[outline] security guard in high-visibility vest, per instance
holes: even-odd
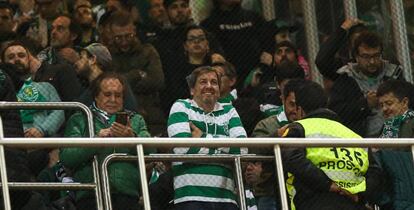
[[[292,209],[300,210],[304,209],[309,210],[329,210],[333,209],[344,210],[366,210],[365,203],[374,200],[380,190],[382,181],[381,177],[381,169],[374,159],[370,157],[368,149],[364,148],[334,147],[325,147],[321,148],[309,147],[307,148],[288,148],[283,150],[282,154],[285,167],[285,171],[289,172],[288,186],[287,187],[291,199]],[[327,97],[321,86],[314,82],[306,81],[295,92],[297,108],[302,120],[297,121],[289,125],[284,132],[284,137],[320,138],[362,138],[357,134],[337,121],[337,115],[332,111],[326,108],[327,102]]]

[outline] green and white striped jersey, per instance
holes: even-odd
[[[183,163],[173,163],[174,183],[175,195],[174,202],[179,203],[188,201],[221,202],[236,203],[236,193],[232,169],[222,164],[205,164]],[[168,121],[168,133],[169,137],[192,137],[189,123],[191,122],[200,129],[203,133],[202,137],[209,138],[226,137],[239,138],[243,138],[247,136],[237,112],[231,104],[224,104],[216,103],[214,110],[210,113],[204,112],[192,99],[180,99],[175,102],[171,109]],[[217,148],[193,147],[180,147],[173,150],[175,154],[234,154],[247,153],[247,148],[231,148],[227,147]]]

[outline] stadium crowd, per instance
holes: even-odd
[[[414,86],[409,82],[387,41],[363,19],[347,19],[331,34],[324,36],[315,61],[307,59],[306,50],[296,42],[301,34],[298,25],[279,19],[267,21],[260,14],[242,7],[242,0],[211,0],[213,7],[209,15],[199,23],[194,20],[189,0],[1,0],[0,5],[0,100],[26,102],[80,102],[88,106],[93,114],[95,134],[88,133],[86,117],[82,113],[70,110],[34,110],[0,111],[5,137],[41,138],[46,137],[138,137],[237,138],[276,137],[291,138],[371,138],[414,138]],[[329,147],[331,148],[283,148],[282,156],[287,183],[277,183],[274,162],[244,162],[243,168],[247,205],[250,210],[281,210],[278,185],[286,185],[291,209],[373,209],[375,205],[383,209],[414,209],[414,167],[411,152],[407,149]],[[152,209],[161,210],[235,210],[239,208],[232,166],[224,163],[182,162],[152,162],[146,164]],[[6,148],[7,175],[11,182],[75,182],[88,183],[93,181],[92,165],[93,157],[97,155],[99,163],[109,155],[115,153],[137,154],[135,148],[77,148],[19,149]],[[74,209],[83,210],[96,209],[95,196],[91,191],[11,191],[12,210],[37,209],[41,210]],[[140,178],[136,164],[125,162],[113,162],[108,168],[113,210],[134,210],[143,209],[140,199]],[[176,147],[169,152],[146,147],[146,154],[164,153],[209,155],[220,154],[243,154],[274,155],[271,148],[238,148]],[[310,63],[315,63],[324,79],[323,87],[313,81]],[[412,14],[414,3],[405,2],[407,14]],[[410,19],[406,22],[410,32],[414,25]]]

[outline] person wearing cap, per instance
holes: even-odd
[[[112,71],[112,57],[108,49],[103,45],[99,43],[92,43],[80,51],[80,59],[75,63],[76,71],[79,77],[86,79],[85,87],[85,91],[82,93],[77,101],[78,101],[88,106],[92,105],[93,101],[92,91],[90,86],[96,78],[104,72]],[[124,99],[125,108],[136,111],[137,104],[134,96],[128,84],[126,84],[125,101]]]

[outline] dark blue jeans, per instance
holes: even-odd
[[[180,203],[175,205],[175,210],[239,210],[238,206],[232,203],[228,203],[210,202],[204,202],[192,201],[188,201],[190,202],[186,202]]]

